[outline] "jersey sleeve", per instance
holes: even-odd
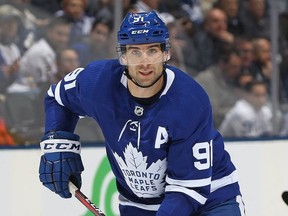
[[[208,99],[202,107],[194,108],[190,109],[190,111],[185,110],[181,110],[182,114],[177,117],[176,128],[173,137],[177,138],[171,142],[169,149],[167,171],[166,180],[165,197],[157,213],[157,216],[179,215],[184,216],[189,216],[198,211],[200,207],[205,204],[210,193],[214,190],[211,186],[212,178],[221,178],[222,172],[218,171],[218,167],[227,167],[221,163],[225,163],[231,159],[224,152],[224,145],[222,137],[218,132],[214,130],[212,120],[212,109]],[[224,170],[225,175],[235,169],[230,166],[231,170]],[[199,103],[194,103],[195,106],[199,106]]]
[[[116,58],[111,60],[98,60],[90,63],[84,68],[78,68],[66,75],[61,81],[54,85],[52,85],[48,91],[45,101],[46,123],[45,128],[45,132],[53,130],[62,130],[70,132],[74,132],[79,117],[84,116],[88,116],[94,118],[97,122],[99,119],[99,107],[104,107],[107,102],[107,98],[111,98],[112,94],[112,88],[117,83],[118,83],[123,71],[123,67]]]
[[[87,114],[82,103],[81,98],[83,97],[79,81],[79,74],[86,70],[83,68],[78,68],[68,74],[60,81],[56,84],[51,85],[47,93],[45,100],[45,111],[46,115],[45,132],[61,130],[65,131],[74,132],[77,123],[80,116],[86,116]]]

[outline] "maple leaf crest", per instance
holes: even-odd
[[[167,159],[165,158],[162,160],[158,159],[155,163],[154,161],[148,168],[147,160],[147,156],[143,156],[142,152],[137,149],[133,147],[130,142],[125,149],[124,154],[124,161],[115,151],[114,156],[118,163],[124,176],[126,182],[129,187],[133,192],[135,194],[139,197],[149,198],[152,197],[159,197],[164,191],[165,182],[164,179],[166,171],[167,165]]]

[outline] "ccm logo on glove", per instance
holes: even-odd
[[[62,152],[73,152],[79,154],[80,154],[81,148],[81,144],[79,141],[75,141],[62,139],[52,139],[50,140],[45,140],[40,143],[41,149],[43,152],[43,153]]]

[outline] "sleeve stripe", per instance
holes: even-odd
[[[166,182],[171,185],[177,185],[190,188],[194,187],[198,187],[207,186],[211,184],[211,177],[205,179],[191,180],[178,180],[172,179],[167,176],[166,177]]]
[[[238,181],[238,177],[236,169],[235,171],[234,171],[229,175],[219,179],[215,180],[214,179],[211,183],[211,192],[213,192],[217,190],[218,189],[230,184],[236,183]]]
[[[55,92],[55,99],[60,105],[64,106],[64,104],[62,102],[60,95],[60,88],[62,81],[61,81],[56,85]]]
[[[119,201],[120,205],[137,207],[138,208],[151,211],[157,211],[159,209],[160,205],[160,204],[149,205],[133,202],[132,201],[127,199],[121,195],[119,195]]]
[[[180,192],[185,194],[189,196],[197,201],[201,204],[203,205],[206,202],[207,198],[206,198],[200,194],[193,190],[188,189],[183,187],[171,185],[167,185],[165,189],[165,192]]]
[[[166,94],[169,89],[171,86],[174,80],[175,76],[174,72],[169,69],[164,70],[166,71],[167,77],[167,81],[166,86],[162,93],[160,97]]]
[[[47,93],[50,97],[54,97],[54,92],[53,94],[52,86],[50,86],[49,91],[48,89]]]

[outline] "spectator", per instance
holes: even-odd
[[[1,54],[0,57],[0,94],[5,94],[8,86],[11,84],[16,80],[19,67],[19,64],[17,59],[12,65],[7,65],[4,60]]]
[[[63,9],[57,12],[56,12],[55,16],[66,20],[72,25],[71,28],[69,43],[72,44],[80,41],[84,38],[88,36],[91,31],[92,26],[94,19],[93,17],[90,17],[85,14],[85,10],[87,5],[87,0],[63,0],[61,4],[62,8]]]
[[[202,12],[204,15],[205,16],[206,16],[208,12],[212,9],[217,0],[201,0],[200,3],[201,8]]]
[[[176,21],[173,16],[173,20],[170,21],[172,22],[167,23],[166,21],[166,26],[168,27],[170,36],[171,50],[171,57],[169,61],[169,64],[178,67],[184,71],[186,71],[186,68],[184,60],[183,49],[185,46],[185,41],[181,38],[177,37],[179,36],[179,32],[182,30],[177,21]],[[164,14],[163,12],[162,15]]]
[[[115,10],[114,5],[115,1],[113,0],[98,0],[97,4],[97,8],[95,8],[96,10],[94,14],[93,15],[97,21],[99,19],[114,20],[115,18]],[[126,2],[121,1],[123,2],[122,12],[127,6]]]
[[[279,52],[281,56],[280,69],[280,77],[281,83],[283,87],[282,96],[284,97],[281,99],[287,103],[288,99],[288,72],[287,74],[288,68],[288,9],[287,11],[281,14],[280,13],[279,22],[279,39],[280,37],[279,43],[279,47],[282,49],[279,49]]]
[[[64,48],[59,50],[57,53],[56,57],[57,67],[57,72],[55,78],[55,83],[56,83],[65,77],[67,74],[80,67],[80,63],[78,53],[74,49],[67,47],[69,48]],[[101,130],[97,122],[90,118],[86,117],[85,118],[81,117],[79,120],[75,131],[80,135],[83,142],[87,142],[104,141],[104,138]],[[39,97],[39,102],[41,102],[38,107],[42,107],[42,110],[44,110],[43,103],[44,94],[47,91],[43,91],[42,96],[43,97]],[[44,124],[44,112],[42,116],[43,126]]]
[[[18,34],[19,36],[18,45],[21,50],[21,53],[24,53],[27,49],[31,47],[33,43],[39,39],[41,37],[44,30],[47,26],[49,22],[50,18],[50,14],[48,12],[36,7],[31,4],[31,0],[10,0],[9,3],[10,4],[18,10],[21,14],[21,22],[19,22],[20,26],[19,32]]]
[[[123,17],[129,12],[131,12],[137,9],[135,9],[135,4],[136,4],[138,0],[124,0],[123,3],[123,9],[122,13]]]
[[[266,12],[267,10],[267,4],[265,0],[247,0],[247,6],[244,11],[242,17],[242,19],[244,27],[245,35],[248,37],[252,38],[256,38],[261,37],[269,39],[270,37],[270,22],[269,17]]]
[[[60,10],[61,6],[61,0],[47,1],[49,0],[30,0],[32,5],[42,10],[43,11],[45,11],[51,14],[53,14],[59,10]]]
[[[47,83],[52,82],[57,70],[55,59],[56,59],[56,50],[67,44],[69,39],[70,25],[65,21],[55,17],[48,25],[45,37],[34,43],[26,52],[20,60],[19,65],[19,73],[16,81],[7,88],[7,96],[5,102],[6,111],[5,116],[9,131],[12,133],[16,143],[20,144],[37,143],[40,134],[43,133],[43,119],[44,115],[43,110],[39,109],[43,103],[43,98],[39,99],[39,97],[42,97],[41,92],[47,89]]]
[[[219,130],[221,134],[225,137],[250,137],[269,136],[273,135],[272,115],[272,111],[270,106],[268,103],[268,97],[267,88],[264,82],[256,81],[257,82],[252,82],[246,85],[246,92],[243,96],[243,98],[239,99],[233,107],[226,115],[224,120],[221,124]]]
[[[212,8],[209,12],[206,17],[204,24],[204,30],[197,32],[194,38],[197,60],[195,65],[191,66],[193,68],[198,72],[204,70],[217,62],[217,59],[223,49],[232,45],[234,41],[234,37],[231,33],[227,31],[227,19],[225,13],[221,10],[216,8]]]
[[[3,118],[2,109],[2,99],[0,94],[0,146],[4,145],[5,146],[9,145],[10,146],[14,146],[15,144],[15,142],[13,138],[9,132],[6,125],[5,119]]]
[[[69,73],[73,71],[75,69],[79,67],[80,67],[80,63],[79,56],[76,50],[68,47],[69,48],[66,47],[61,49],[56,53],[56,57],[57,73],[55,74],[55,78],[52,83],[57,83],[62,79]]]
[[[4,117],[5,115],[5,109],[6,89],[14,80],[16,76],[15,75],[18,70],[18,63],[16,62],[12,65],[7,66],[3,57],[0,54],[0,145],[14,145],[15,143],[13,138],[9,132],[9,130],[7,127],[6,121]]]
[[[219,0],[215,3],[215,7],[219,8],[219,9],[223,10],[227,17],[227,30],[231,33],[236,37],[243,36],[244,34],[244,27],[242,21],[240,17],[239,4],[239,0]]]
[[[252,66],[254,59],[254,50],[253,43],[251,40],[244,37],[240,37],[235,39],[235,48],[239,51],[241,59],[241,74],[238,79],[238,84],[240,88],[243,88],[245,85],[254,80],[254,78],[251,71],[252,70]]]
[[[232,108],[238,99],[241,95],[241,91],[238,85],[238,78],[240,74],[241,66],[241,59],[238,52],[233,49],[228,50],[222,54],[218,63],[210,67],[205,71],[199,73],[194,79],[205,89],[209,96],[211,101],[213,113],[214,123],[214,128],[219,128],[220,125],[224,118],[226,113]]]
[[[186,16],[179,18],[175,21],[175,25],[177,26],[177,31],[175,37],[178,41],[178,45],[177,43],[176,46],[182,49],[183,57],[183,63],[185,67],[180,67],[183,68],[191,77],[195,77],[198,73],[197,69],[196,71],[194,67],[196,64],[197,66],[197,52],[194,44],[194,40],[195,34],[197,30],[195,29],[197,28],[190,18]],[[172,49],[174,45],[172,43]]]
[[[18,60],[20,57],[20,50],[16,44],[16,37],[19,29],[19,20],[21,13],[15,8],[7,4],[0,7],[0,145],[14,145],[15,143],[14,139],[11,135],[8,128],[6,118],[7,118],[5,110],[6,96],[6,92],[7,88],[16,78],[18,71]]]
[[[240,74],[239,78],[238,79],[238,84],[240,88],[244,88],[247,84],[253,81],[254,81],[253,76],[251,74],[243,73],[245,74]]]
[[[111,57],[112,55],[110,48],[111,46],[110,36],[113,28],[112,27],[112,20],[100,19],[94,22],[91,33],[90,33],[88,38],[85,40],[81,42],[75,44],[71,47],[75,48],[79,55],[80,59],[81,66],[85,66],[90,62],[99,59],[103,59]]]
[[[78,54],[74,49],[65,47],[63,47],[57,50],[55,59],[56,63],[56,72],[54,76],[50,79],[44,82],[42,82],[37,95],[34,99],[33,104],[37,107],[39,111],[37,112],[38,114],[37,118],[39,123],[39,125],[44,125],[44,116],[45,116],[43,104],[43,98],[45,98],[45,96],[49,87],[52,83],[56,83],[63,79],[67,74],[71,72],[76,68],[80,66],[79,58]]]
[[[147,12],[153,10],[157,11],[160,4],[161,0],[138,0],[135,5],[135,8],[136,12]]]
[[[251,74],[251,66],[254,60],[254,49],[252,40],[248,39],[244,37],[240,37],[235,39],[235,43],[234,43],[237,50],[239,51],[241,59],[242,64],[241,69],[241,74]]]
[[[6,88],[16,79],[19,65],[18,62],[21,55],[20,50],[16,43],[16,40],[19,28],[19,20],[21,16],[20,12],[12,6],[8,5],[4,5],[0,7],[0,93],[6,94]]]
[[[200,0],[183,0],[181,1],[182,9],[185,11],[189,14],[189,17],[192,22],[197,25],[203,24],[202,23],[204,19],[204,16],[201,9],[201,5]]]
[[[270,41],[264,38],[257,38],[253,40],[254,60],[251,65],[250,70],[251,73],[255,80],[261,81],[265,82],[268,88],[269,93],[270,91],[270,84],[272,72],[272,67],[271,52]]]
[[[161,0],[159,5],[157,9],[162,12],[166,12],[170,14],[177,19],[184,16],[182,15],[185,14],[190,20],[189,15],[182,7],[183,4],[182,1],[176,0]]]
[[[167,17],[172,18],[173,22],[175,18],[174,17],[169,11],[165,11],[163,12],[161,7],[163,6],[162,3],[164,3],[160,0],[138,0],[134,5],[132,10],[129,10],[135,12],[135,13],[142,12],[156,11],[159,15],[164,21],[167,25],[167,18]],[[171,22],[171,18],[170,20],[169,19],[168,22]],[[185,10],[181,10],[182,13]],[[166,20],[163,19],[165,19],[166,17]]]
[[[19,59],[21,55],[20,50],[16,43],[18,32],[19,34],[19,21],[21,17],[21,12],[12,6],[8,5],[4,5],[0,7],[0,51],[3,58],[7,66],[8,65],[12,65],[15,61]]]
[[[42,83],[51,82],[57,71],[55,59],[57,49],[67,46],[69,40],[70,26],[66,21],[59,18],[54,18],[50,23],[48,27],[46,32],[45,37],[33,44],[29,50],[25,53],[20,61],[20,74],[18,82],[26,87],[33,89],[39,87]],[[19,91],[19,89],[15,88],[18,85],[13,85],[15,86],[11,86],[10,91]]]

